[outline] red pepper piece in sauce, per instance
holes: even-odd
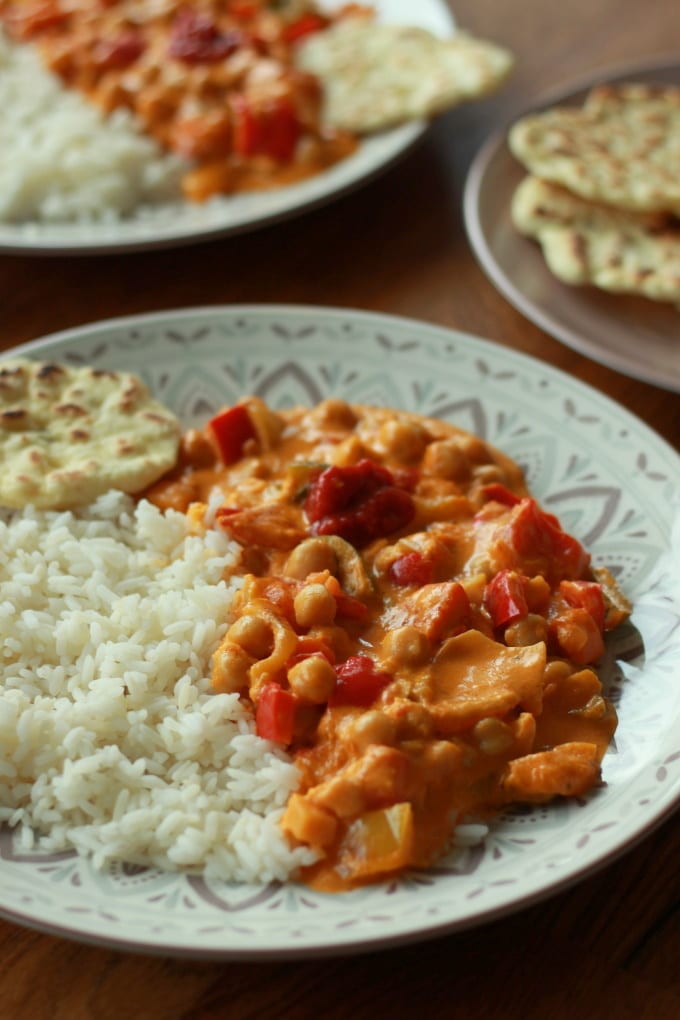
[[[327,660],[332,666],[335,662],[335,656],[330,646],[323,639],[306,636],[298,639],[296,651],[290,658],[286,664],[286,669],[290,669],[294,665],[303,660],[312,656],[320,656]]]
[[[415,514],[415,506],[411,495],[405,490],[396,486],[391,471],[368,459],[363,459],[356,464],[346,467],[332,466],[324,470],[311,485],[304,508],[311,525],[310,532],[315,535],[337,534],[357,547],[364,546],[375,538],[390,534],[408,524]]]
[[[513,509],[507,525],[507,536],[518,560],[518,566],[529,565],[528,574],[543,573],[546,577],[559,578],[575,578],[582,577],[590,562],[590,556],[575,538],[562,530],[559,520],[553,515],[541,510],[533,498],[524,498]]]
[[[335,577],[331,576],[326,582],[326,587],[335,600],[337,609],[337,614],[346,618],[361,621],[366,620],[369,614],[369,608],[364,602],[354,596],[350,595],[343,590],[339,582]]]
[[[560,582],[559,590],[561,594],[571,607],[585,609],[593,619],[601,632],[604,631],[605,619],[605,602],[602,587],[599,583],[580,580],[570,581],[565,580]]]
[[[167,51],[168,56],[188,64],[216,63],[233,53],[248,42],[248,37],[237,29],[221,32],[214,20],[209,15],[187,10],[180,10],[172,25]]]
[[[392,678],[390,674],[376,670],[374,661],[367,656],[359,655],[352,656],[336,667],[338,682],[328,702],[329,706],[351,705],[362,707],[368,707],[373,703],[385,686],[391,682]]]
[[[235,94],[229,99],[233,118],[233,147],[236,154],[246,159],[260,152],[261,138],[261,124],[251,105],[245,97],[239,94]]]
[[[511,570],[500,570],[486,586],[483,598],[483,604],[490,616],[495,627],[501,627],[527,616],[529,611],[526,596],[526,584],[528,579],[523,575]]]
[[[483,485],[481,491],[485,502],[492,501],[500,503],[507,506],[512,506],[516,505],[521,501],[521,497],[499,482]]]
[[[10,9],[6,17],[6,21],[9,31],[16,37],[20,39],[29,39],[43,32],[61,26],[68,21],[69,13],[60,6],[58,0],[37,0],[37,2],[20,5],[20,10]]]
[[[421,587],[432,582],[434,575],[434,564],[417,550],[405,554],[391,563],[388,572],[389,579],[395,584],[401,586],[417,585]]]
[[[302,133],[302,128],[291,100],[285,96],[274,98],[262,108],[261,115],[261,129],[258,150],[278,162],[290,162],[295,154],[296,147]]]
[[[220,412],[208,422],[208,428],[215,440],[223,463],[229,465],[235,462],[242,456],[245,443],[249,440],[256,439],[256,431],[247,409],[244,405],[239,404]]]
[[[258,12],[258,5],[247,0],[230,0],[228,7],[229,14],[238,19],[245,20],[249,20],[255,17]]]
[[[131,30],[123,32],[111,39],[100,39],[92,46],[92,58],[95,65],[99,70],[107,70],[127,67],[136,62],[146,48],[146,42],[139,33]]]
[[[282,688],[280,684],[270,681],[261,688],[255,711],[256,732],[262,738],[285,745],[291,744],[293,738],[296,704],[296,698],[291,692]]]
[[[295,43],[309,35],[325,29],[329,23],[328,19],[314,12],[310,12],[302,15],[294,21],[284,27],[281,34],[284,41],[288,43]]]

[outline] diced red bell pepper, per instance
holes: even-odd
[[[562,530],[559,520],[553,515],[541,510],[533,498],[523,498],[517,506],[513,507],[508,526],[511,544],[520,562],[531,564],[529,573],[543,573],[555,579],[562,577],[573,578],[581,577],[589,565],[590,557],[578,540]]]
[[[296,703],[296,698],[291,692],[282,688],[280,684],[271,681],[263,685],[256,705],[255,718],[257,734],[262,738],[285,745],[289,745],[293,738]]]
[[[146,43],[140,33],[131,30],[119,33],[115,38],[98,40],[92,47],[92,59],[98,70],[118,69],[130,66],[139,58],[146,48]]]
[[[348,705],[367,707],[373,703],[385,686],[391,682],[392,678],[390,674],[376,670],[375,664],[369,656],[358,655],[352,656],[336,667],[338,682],[328,702],[329,706]]]
[[[420,552],[414,551],[405,554],[391,563],[388,572],[389,579],[395,584],[401,586],[417,585],[421,587],[432,582],[434,574],[434,564]]]
[[[345,592],[340,583],[334,576],[330,576],[325,582],[325,586],[335,600],[337,614],[346,618],[360,621],[365,620],[369,614],[369,608],[365,603],[356,597]]]
[[[600,631],[604,631],[605,619],[605,601],[601,584],[596,582],[580,580],[572,581],[562,580],[559,587],[560,592],[570,606],[587,610],[594,620]]]
[[[332,466],[324,470],[310,486],[304,508],[311,525],[310,532],[315,535],[337,534],[357,547],[361,547],[374,539],[397,531],[411,520],[416,512],[413,499],[407,491],[395,485],[393,476],[389,470],[367,458],[347,467]]]
[[[183,9],[178,12],[172,25],[167,50],[168,56],[187,64],[193,65],[218,62],[233,53],[247,43],[247,38],[238,28],[222,33],[216,23],[208,14]]]
[[[221,411],[208,422],[208,428],[216,442],[222,462],[226,465],[234,464],[243,454],[244,443],[257,437],[256,431],[248,410],[244,405],[239,404]]]
[[[521,501],[521,497],[500,483],[496,482],[483,485],[481,491],[486,502],[491,501],[497,502],[507,506],[512,506],[516,505]]]
[[[259,148],[262,153],[279,162],[290,162],[293,157],[302,132],[301,125],[294,107],[290,99],[284,95],[273,100],[263,108],[261,117],[262,121],[261,137]]]
[[[302,15],[294,21],[285,26],[282,31],[282,38],[288,43],[294,43],[309,35],[317,32],[326,28],[329,23],[327,18],[313,12],[309,12]]]
[[[235,94],[231,97],[230,102],[233,118],[233,144],[234,152],[241,157],[248,158],[255,155],[259,152],[261,143],[261,127],[260,122],[251,105],[245,97],[239,94]]]
[[[298,638],[296,651],[290,658],[286,664],[286,670],[290,669],[294,665],[303,660],[312,656],[320,656],[327,660],[332,666],[335,662],[335,656],[331,648],[323,639],[306,636]]]
[[[11,8],[6,17],[9,28],[19,39],[28,39],[45,31],[58,26],[68,21],[69,12],[60,6],[58,0],[36,0],[36,3],[19,5],[19,10],[15,12]]]
[[[230,0],[228,6],[229,14],[238,19],[245,20],[251,19],[258,13],[258,5],[248,0]]]
[[[527,616],[529,611],[526,596],[526,584],[528,579],[524,575],[512,570],[500,570],[485,587],[483,603],[489,614],[495,627],[501,627]]]

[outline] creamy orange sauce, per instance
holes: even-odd
[[[457,818],[485,815],[511,802],[531,803],[583,794],[600,781],[600,763],[617,724],[594,667],[603,650],[603,632],[623,621],[628,607],[607,573],[593,574],[588,553],[528,496],[521,471],[507,456],[451,425],[405,412],[326,401],[315,408],[274,412],[256,398],[248,398],[202,430],[187,433],[177,469],[146,493],[153,502],[203,517],[205,504],[216,507],[216,523],[240,543],[244,584],[236,600],[233,621],[213,659],[212,683],[216,691],[237,691],[254,703],[258,732],[290,749],[303,777],[281,821],[288,838],[314,846],[320,859],[304,878],[319,889],[336,890],[384,877],[410,866],[428,866],[446,847]]]

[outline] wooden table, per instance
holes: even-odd
[[[442,117],[419,148],[385,176],[356,193],[296,220],[248,235],[173,251],[100,258],[0,257],[0,348],[104,317],[176,307],[234,302],[286,302],[350,306],[406,315],[485,336],[548,361],[615,398],[677,447],[680,442],[679,396],[619,374],[568,349],[525,320],[491,286],[473,259],[462,225],[461,195],[468,164],[485,136],[538,92],[606,65],[667,55],[680,36],[680,4],[663,0],[573,0],[457,0],[452,6],[462,27],[512,48],[517,57],[517,70],[500,95]],[[624,857],[570,891],[491,925],[410,947],[370,955],[295,963],[225,964],[146,957],[78,945],[0,921],[0,1016],[9,1020],[106,1020],[123,1016],[143,1020],[245,1018],[367,1017],[373,1015],[478,1018],[482,1020],[673,1018],[680,1016],[678,894],[678,824],[671,819]]]

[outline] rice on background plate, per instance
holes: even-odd
[[[259,883],[285,879],[314,856],[307,848],[290,849],[277,824],[281,812],[298,779],[296,767],[278,748],[255,735],[252,717],[237,695],[212,694],[208,673],[210,655],[226,628],[228,609],[238,582],[223,580],[234,561],[234,545],[216,529],[194,535],[185,515],[172,511],[164,514],[148,503],[112,491],[85,509],[70,512],[0,511],[0,820],[18,828],[21,847],[57,850],[73,846],[100,868],[115,860],[172,870],[195,869],[219,880]]]
[[[164,154],[155,141],[141,132],[129,110],[119,109],[107,117],[76,91],[65,89],[58,78],[45,69],[37,52],[31,47],[10,42],[0,28],[0,180],[0,221],[15,223],[27,221],[43,222],[83,221],[114,222],[146,206],[181,199],[180,179],[187,166],[179,156]]]

